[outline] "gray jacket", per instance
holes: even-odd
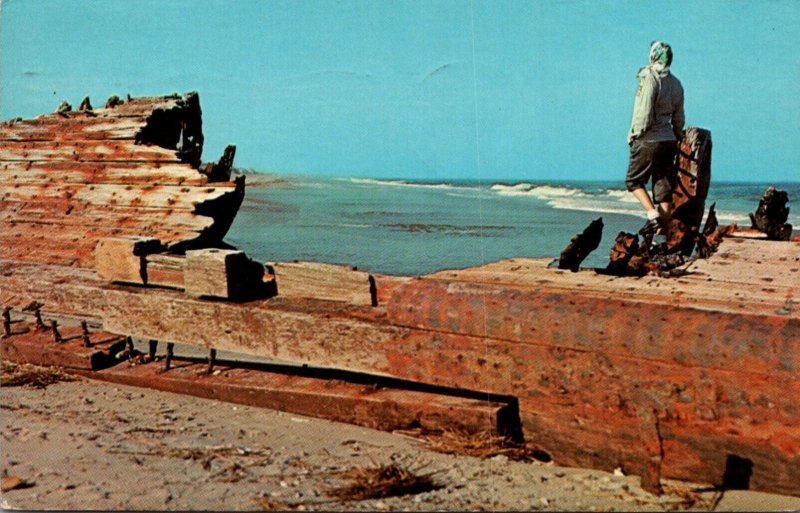
[[[674,141],[680,138],[683,130],[685,121],[684,110],[684,93],[680,81],[670,73],[669,69],[657,71],[651,64],[640,69],[638,74],[639,84],[635,99],[631,127],[629,133],[634,138],[649,142],[664,141]]]

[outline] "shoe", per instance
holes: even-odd
[[[643,236],[653,235],[659,230],[660,226],[658,219],[649,219],[645,224],[639,231],[638,233]]]
[[[652,237],[650,242],[649,251],[651,254],[666,253],[667,251],[667,239],[665,235],[658,233]]]

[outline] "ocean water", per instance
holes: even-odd
[[[467,267],[511,257],[539,257],[556,258],[574,235],[581,232],[592,220],[602,217],[604,224],[603,239],[599,247],[583,262],[586,267],[605,267],[615,236],[621,231],[636,232],[645,221],[642,209],[619,182],[540,182],[444,181],[435,182],[357,178],[317,178],[270,176],[249,174],[244,202],[226,240],[259,261],[307,260],[356,266],[360,269],[385,274],[420,275],[440,270]],[[720,223],[736,222],[741,226],[749,226],[748,212],[754,212],[768,184],[712,183],[706,207],[715,202]],[[773,185],[788,192],[790,200],[790,223],[800,227],[800,183]]]

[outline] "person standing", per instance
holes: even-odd
[[[674,161],[676,153],[676,142],[681,139],[685,123],[684,106],[684,92],[680,81],[671,73],[672,49],[668,43],[656,41],[651,44],[648,65],[641,68],[638,73],[638,87],[635,98],[631,124],[627,139],[630,147],[630,159],[626,179],[626,187],[645,209],[648,221],[639,233],[659,233],[671,214],[671,198],[675,176]],[[646,190],[648,180],[652,180],[653,203]]]

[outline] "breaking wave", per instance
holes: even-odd
[[[456,185],[449,183],[419,182],[400,180],[390,180],[367,178],[348,178],[347,180],[354,184],[380,186],[407,187],[417,188],[440,189],[460,190],[471,189],[477,189],[477,187],[462,185]]]
[[[523,182],[511,185],[505,184],[495,184],[489,189],[501,196],[527,197],[543,201],[549,206],[559,209],[643,216],[642,211],[634,197],[625,190],[601,188],[593,189],[584,189],[575,187],[552,185],[538,185]]]

